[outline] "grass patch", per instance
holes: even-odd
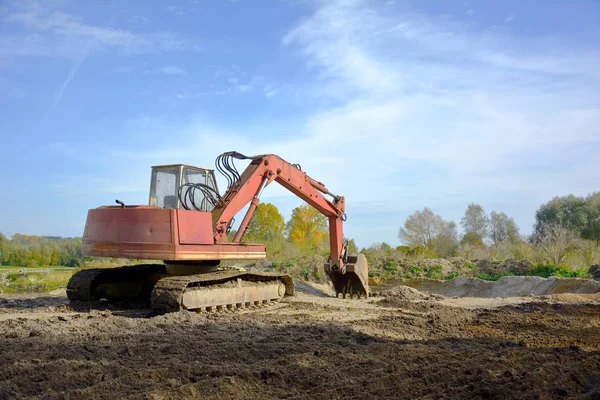
[[[496,281],[505,276],[515,276],[515,274],[511,272],[500,272],[502,273],[492,274],[482,273],[477,275],[476,277],[483,280],[492,281]]]
[[[462,275],[458,272],[454,272],[452,273],[447,274],[442,278],[445,280],[450,280],[460,276]]]
[[[573,270],[567,266],[554,265],[550,264],[535,264],[530,273],[531,276],[538,276],[546,278],[553,276],[565,278],[570,278],[587,277],[588,275],[587,271],[583,270]]]
[[[67,284],[74,271],[71,267],[69,270],[54,271],[46,272],[29,272],[25,274],[14,272],[10,272],[0,273],[0,293],[7,293],[12,294],[16,293],[47,292],[66,287]]]
[[[438,265],[437,265],[428,269],[426,276],[429,278],[434,279],[442,279],[443,277],[442,270],[442,266]]]

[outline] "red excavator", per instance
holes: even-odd
[[[73,275],[68,284],[67,293],[69,299],[75,301],[88,301],[93,299],[126,300],[133,298],[150,298],[153,309],[158,313],[174,312],[181,309],[206,311],[241,308],[273,302],[294,294],[293,280],[289,275],[272,272],[251,272],[244,269],[218,266],[222,260],[258,260],[267,258],[265,245],[242,242],[264,187],[276,181],[329,218],[330,256],[324,268],[332,282],[337,296],[368,297],[368,266],[364,254],[352,255],[347,253],[347,243],[343,238],[343,223],[346,218],[344,197],[333,194],[321,183],[308,176],[298,164],[291,164],[275,155],[246,156],[237,152],[227,152],[216,158],[216,168],[227,180],[228,187],[224,196],[219,194],[213,170],[178,164],[152,167],[149,206],[127,205],[117,199],[118,206],[104,206],[88,211],[82,247],[84,255],[98,257],[162,260],[165,264],[148,264],[83,270]],[[235,217],[249,202],[249,207],[233,239],[227,239]],[[250,164],[240,176],[234,164],[235,160],[250,160]]]

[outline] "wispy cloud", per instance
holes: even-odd
[[[65,91],[68,86],[83,63],[87,57],[91,49],[92,49],[93,43],[90,42],[82,51],[81,54],[72,67],[69,72],[66,78],[55,94],[53,103],[49,113],[52,113],[58,105],[62,99]]]
[[[177,66],[169,65],[168,66],[160,67],[147,72],[164,74],[167,75],[186,76],[187,74],[186,70]]]
[[[36,3],[25,3],[7,13],[3,18],[3,23],[20,25],[28,28],[27,34],[14,34],[0,38],[0,57],[39,56],[59,56],[75,58],[79,57],[80,49],[90,42],[94,42],[94,49],[99,51],[113,48],[128,54],[152,53],[164,51],[187,50],[194,47],[191,43],[177,34],[166,32],[135,33],[129,30],[91,24],[85,22],[77,16],[58,11],[54,11]]]

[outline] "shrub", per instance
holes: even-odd
[[[445,280],[450,280],[455,278],[461,275],[459,274],[461,273],[455,272],[447,274],[442,278]]]
[[[491,281],[496,281],[505,276],[516,276],[511,272],[503,272],[501,273],[492,274],[482,273],[477,275],[477,278],[484,280]]]
[[[433,279],[442,279],[443,275],[442,274],[442,267],[443,266],[438,265],[431,267],[427,272],[427,277]]]
[[[397,270],[397,266],[396,264],[392,262],[388,262],[384,267],[384,270],[394,272],[398,271]]]
[[[531,271],[531,275],[536,276],[547,278],[553,276],[567,278],[583,277],[587,276],[587,272],[583,270],[573,270],[567,266],[562,265],[544,264],[537,264],[533,266]]]
[[[421,276],[422,274],[422,269],[419,267],[415,265],[414,265],[409,268],[409,273],[415,276]]]

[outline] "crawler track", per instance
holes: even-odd
[[[199,309],[216,310],[224,308],[236,309],[267,302],[278,301],[285,295],[293,295],[294,288],[292,278],[288,275],[260,272],[249,272],[237,270],[224,270],[208,273],[185,276],[171,276],[160,279],[152,291],[151,300],[152,307],[154,311],[161,314],[178,311],[182,309]],[[277,285],[283,284],[284,290],[278,290]]]

